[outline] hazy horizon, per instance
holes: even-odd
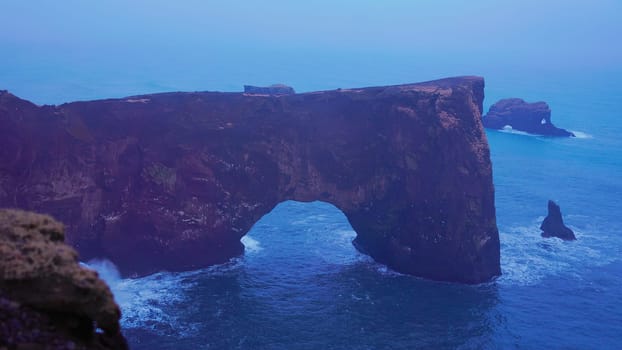
[[[99,3],[76,1],[27,3],[14,1],[4,2],[0,17],[0,53],[3,57],[0,69],[0,89],[7,89],[23,97],[42,103],[57,103],[73,100],[173,90],[212,90],[239,91],[242,84],[284,83],[293,85],[298,91],[413,82],[460,75],[481,75],[493,80],[501,76],[515,78],[518,84],[530,74],[560,76],[571,72],[608,75],[622,71],[622,46],[616,43],[622,32],[622,21],[618,20],[622,2],[603,0],[586,3],[569,3],[558,0],[541,3],[534,0],[499,3],[491,0],[470,3],[453,0],[430,2],[395,1],[381,3],[373,1],[321,1],[298,3],[283,1],[243,2],[187,1],[182,5],[165,1],[136,1],[129,3],[116,0]],[[309,72],[302,77],[300,71]]]

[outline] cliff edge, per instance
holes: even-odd
[[[481,77],[460,77],[415,84],[335,90],[283,95],[208,92],[156,94],[40,107],[5,92],[0,100],[0,204],[53,214],[67,225],[67,239],[85,259],[104,257],[113,261],[124,275],[145,274],[161,270],[187,270],[222,262],[244,252],[240,239],[263,216],[284,200],[331,202],[344,213],[357,234],[356,248],[398,271],[437,280],[471,283],[484,282],[500,274],[499,239],[495,218],[494,195],[489,149],[481,121],[484,81]]]

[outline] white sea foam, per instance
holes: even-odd
[[[398,277],[405,276],[404,274],[394,270],[383,264],[381,264],[377,262],[372,258],[368,256],[364,256],[367,261],[365,262],[373,269],[379,274],[385,277]]]
[[[575,136],[576,138],[581,139],[592,139],[593,137],[592,135],[579,131],[570,130]]]
[[[501,248],[501,258],[502,276],[497,280],[501,283],[520,285],[532,285],[537,283],[548,276],[561,275],[572,275],[579,276],[578,272],[587,267],[601,266],[612,262],[620,258],[618,253],[608,251],[611,246],[608,236],[596,227],[581,227],[569,226],[575,233],[577,241],[568,242],[555,238],[545,239],[541,237],[539,227],[542,218],[537,218],[528,226],[520,226],[500,230]]]
[[[333,242],[341,246],[348,246],[352,245],[352,241],[356,236],[356,234],[354,230],[350,229],[337,229],[332,231],[333,237]]]
[[[293,225],[308,226],[311,224],[319,222],[324,222],[328,220],[328,219],[327,215],[321,214],[317,214],[319,215],[310,215],[302,219],[296,220],[291,221],[290,224]]]
[[[242,236],[241,242],[244,244],[246,253],[254,253],[263,250],[263,247],[261,247],[260,242],[253,238],[249,235],[248,234],[243,237]]]
[[[511,126],[507,125],[497,131],[499,131],[499,132],[518,135],[527,136],[538,137],[543,135],[532,134],[527,132],[513,129]],[[575,136],[578,139],[589,139],[593,138],[593,136],[589,134],[582,132],[578,131],[570,130]]]
[[[95,259],[85,263],[80,263],[84,266],[98,272],[100,278],[106,282],[112,291],[117,302],[121,305],[126,304],[131,301],[131,295],[127,294],[124,289],[119,289],[118,286],[122,284],[123,281],[117,268],[111,261],[104,259]]]
[[[124,327],[148,329],[162,333],[180,336],[191,334],[197,329],[197,324],[181,321],[181,316],[176,312],[169,311],[177,309],[176,305],[183,305],[187,300],[187,290],[194,286],[195,282],[190,278],[190,274],[181,274],[163,272],[137,279],[124,279],[112,289],[116,296],[119,292],[126,297],[118,300],[122,313],[122,318],[121,322]]]
[[[175,336],[185,336],[195,334],[200,325],[187,321],[183,321],[183,316],[179,314],[177,306],[187,304],[192,288],[196,286],[197,275],[204,274],[212,274],[224,273],[238,267],[240,263],[238,259],[234,259],[228,263],[199,270],[178,273],[166,272],[161,272],[140,278],[131,278],[125,279],[121,278],[117,269],[114,264],[106,260],[95,260],[83,265],[95,270],[99,273],[100,277],[108,283],[122,312],[121,324],[125,328],[133,328],[150,329],[161,334],[169,334]]]
[[[497,130],[500,132],[511,134],[526,136],[539,136],[537,135],[528,133],[523,131],[515,130],[511,127],[506,126],[502,129]]]
[[[99,276],[110,285],[118,283],[121,279],[120,274],[117,268],[111,261],[104,259],[94,259],[85,264],[86,263],[82,263],[82,265],[94,270],[98,272]]]

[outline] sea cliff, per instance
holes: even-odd
[[[280,96],[214,92],[166,93],[64,104],[57,106],[38,106],[4,91],[0,93],[0,205],[50,213],[67,225],[67,240],[86,258],[105,257],[117,264],[124,275],[142,275],[161,270],[188,270],[222,262],[244,251],[240,239],[254,223],[284,200],[330,202],[343,211],[357,234],[356,247],[395,270],[431,279],[468,283],[484,282],[500,274],[499,249],[489,148],[481,122],[484,80],[478,77],[460,77],[415,84],[325,91]]]

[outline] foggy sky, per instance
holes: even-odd
[[[3,1],[0,13],[0,41],[25,45],[59,45],[63,47],[124,46],[183,45],[199,45],[203,47],[225,43],[290,47],[329,47],[352,48],[368,47],[399,51],[439,50],[444,51],[466,51],[470,53],[500,53],[504,56],[532,57],[541,55],[552,55],[547,60],[553,61],[565,58],[573,60],[586,59],[595,63],[611,64],[621,59],[622,47],[619,43],[622,32],[622,2],[617,0],[573,1],[563,0],[479,1],[448,0],[440,1],[245,1],[238,0],[216,1],[163,1],[159,0],[119,1],[75,1]]]
[[[330,63],[341,64],[345,74],[353,60],[362,66],[349,73],[358,75],[376,65],[413,63],[420,70],[428,65],[434,74],[442,74],[441,66],[446,67],[448,73],[485,74],[491,69],[580,70],[589,69],[620,70],[622,59],[622,0],[567,1],[555,0],[500,1],[496,0],[467,1],[459,0],[424,1],[408,0],[380,1],[356,0],[334,1],[294,1],[276,0],[254,1],[231,0],[223,1],[198,0],[180,1],[145,0],[125,1],[116,0],[100,1],[37,1],[5,0],[0,6],[0,89],[19,80],[22,85],[25,62],[32,62],[33,66],[71,64],[97,74],[97,68],[131,66],[133,74],[144,68],[141,76],[155,75],[168,61],[167,74],[184,73],[182,68],[171,70],[171,66],[205,65],[219,67],[219,79],[226,79],[255,55],[264,62],[276,64],[270,74],[292,80],[276,66],[297,65]],[[252,82],[263,82],[264,76],[257,75]],[[369,82],[379,81],[374,76]]]

